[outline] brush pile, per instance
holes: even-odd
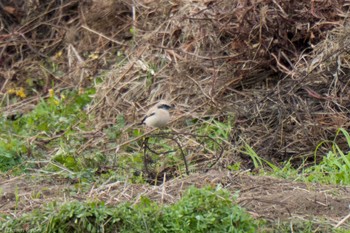
[[[54,82],[57,88],[83,88],[98,76],[105,77],[99,86],[90,112],[97,117],[97,128],[114,121],[121,113],[129,124],[137,122],[147,107],[145,103],[151,103],[161,98],[171,99],[177,104],[179,118],[173,126],[180,130],[193,131],[197,124],[187,128],[185,122],[194,119],[201,121],[211,117],[223,121],[234,115],[235,126],[232,130],[232,140],[226,143],[228,155],[225,160],[228,164],[238,159],[245,160],[245,155],[238,152],[245,143],[252,146],[260,157],[278,162],[297,157],[304,158],[312,155],[316,145],[325,140],[332,140],[338,127],[349,128],[350,89],[349,84],[349,24],[347,20],[349,7],[345,0],[312,1],[308,0],[294,1],[272,0],[251,1],[245,0],[217,0],[137,1],[127,0],[107,1],[44,0],[38,1],[17,1],[0,2],[0,85],[1,95],[5,96],[6,90],[14,86],[25,86],[29,97],[21,103],[9,104],[1,110],[11,112],[19,110],[29,102],[35,102],[38,95],[45,96]],[[60,69],[47,69],[55,63]],[[245,166],[250,167],[248,160]]]

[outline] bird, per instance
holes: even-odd
[[[154,128],[162,128],[166,126],[170,120],[170,114],[169,110],[173,108],[175,108],[174,107],[164,100],[160,100],[156,105],[149,109],[146,115],[140,124],[144,124],[147,126]]]

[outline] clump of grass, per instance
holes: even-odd
[[[4,171],[9,169],[21,163],[22,159],[21,154],[26,153],[27,149],[25,143],[17,138],[15,138],[10,135],[5,135],[1,134],[0,145],[0,171]]]
[[[83,203],[79,202],[73,202],[64,204],[60,206],[56,203],[51,203],[42,209],[33,211],[17,219],[8,217],[5,221],[0,221],[0,231],[5,232],[103,232],[213,232],[256,232],[257,228],[257,222],[250,217],[243,209],[233,203],[229,192],[220,188],[215,189],[207,187],[202,189],[190,188],[180,201],[172,205],[166,206],[161,206],[154,202],[142,197],[140,203],[133,205],[130,203],[124,203],[117,206],[107,206],[102,202]]]
[[[50,91],[50,97],[46,99],[41,100],[35,108],[30,112],[14,120],[8,119],[3,116],[0,119],[1,126],[0,131],[0,171],[6,171],[10,169],[29,158],[43,158],[45,155],[45,149],[58,145],[60,140],[54,140],[56,135],[61,134],[68,138],[73,133],[72,126],[76,124],[81,128],[86,128],[86,120],[88,116],[83,109],[91,100],[90,95],[94,93],[94,89],[89,89],[84,93],[70,92],[62,93],[59,97]],[[47,142],[44,147],[42,141]],[[41,140],[41,144],[36,142]]]
[[[300,168],[294,169],[290,161],[288,161],[281,167],[277,166],[266,160],[258,156],[254,150],[247,144],[242,152],[245,154],[250,156],[255,167],[259,169],[264,174],[270,174],[279,177],[293,179],[305,182],[315,182],[325,184],[335,184],[350,185],[350,152],[345,152],[337,145],[336,140],[341,133],[345,138],[350,149],[350,135],[345,129],[341,128],[337,132],[332,146],[332,150],[327,153],[323,158],[321,162],[316,163],[316,155],[315,158],[315,164],[306,168],[303,164]],[[317,147],[315,151],[315,156],[318,149],[325,142],[321,142]]]
[[[273,173],[279,173],[281,170],[282,169],[267,160],[260,157],[250,145],[243,140],[244,144],[244,146],[240,153],[242,153],[249,156],[253,162],[254,168],[259,170],[261,172],[259,173],[265,174],[270,172],[273,171]],[[231,165],[231,168],[232,166],[235,170],[234,166]]]
[[[166,209],[165,210],[162,217],[163,227],[166,228],[166,232],[256,232],[256,224],[250,216],[240,207],[232,204],[232,200],[230,197],[230,193],[220,188],[215,190],[215,191],[209,188],[205,189],[197,189],[193,188],[188,190],[188,191],[184,198],[174,205]]]
[[[265,231],[267,232],[289,232],[310,233],[321,233],[325,232],[344,233],[349,232],[348,230],[340,228],[335,229],[327,220],[316,220],[318,221],[308,220],[304,221],[299,219],[293,219],[290,221],[285,221],[276,223],[272,223],[271,226],[274,230],[273,231]],[[267,228],[267,225],[264,226]]]
[[[201,122],[200,127],[198,128],[196,133],[199,135],[205,135],[210,137],[216,140],[220,143],[229,141],[231,135],[232,129],[234,126],[234,117],[229,115],[225,121],[219,121],[212,118],[208,120]],[[206,147],[213,150],[219,150],[218,145],[217,143],[213,143],[213,141],[207,140],[206,142],[205,140]]]
[[[311,182],[315,182],[329,184],[335,184],[350,185],[350,152],[345,152],[338,146],[336,142],[336,138],[341,134],[346,137],[345,138],[350,149],[350,135],[345,129],[341,128],[337,131],[332,147],[332,150],[328,152],[326,156],[324,156],[322,160],[319,164],[315,164],[314,166],[304,169],[302,173],[304,180]],[[322,144],[321,142],[317,148],[319,148]],[[315,153],[316,155],[317,150],[316,148]]]

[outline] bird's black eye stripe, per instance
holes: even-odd
[[[172,109],[172,107],[166,104],[163,104],[161,105],[157,108],[162,109],[169,110],[171,107]]]

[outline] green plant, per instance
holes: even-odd
[[[291,219],[290,221],[278,222],[277,225],[274,221],[269,227],[275,229],[272,231],[268,231],[271,232],[286,232],[307,233],[321,233],[328,232],[341,233],[350,232],[347,230],[345,230],[341,228],[336,229],[328,223],[327,222],[326,220],[322,221],[318,220],[314,222],[315,221],[309,220],[303,221],[299,219]]]
[[[8,170],[17,165],[21,163],[22,161],[21,155],[25,153],[26,153],[27,149],[25,146],[24,142],[15,137],[11,135],[1,134],[0,145],[0,171],[4,171]]]
[[[350,152],[343,152],[337,144],[336,140],[340,133],[344,136],[348,144],[349,149],[350,147],[350,137],[348,132],[345,129],[341,128],[337,131],[334,141],[332,143],[332,150],[328,152],[326,156],[324,156],[321,162],[310,167],[304,169],[302,174],[305,180],[311,182],[316,182],[328,184],[341,184],[346,185],[350,184]],[[315,155],[319,147],[324,143],[320,143],[315,150]]]
[[[16,185],[15,192],[15,210],[17,211],[18,206],[20,199],[19,194],[19,190],[17,186]]]
[[[293,179],[300,181],[307,182],[315,182],[325,184],[341,184],[346,185],[350,184],[350,152],[345,152],[337,145],[336,141],[339,136],[342,135],[344,136],[347,142],[349,149],[350,147],[350,137],[348,132],[345,129],[341,128],[337,131],[335,139],[332,142],[332,150],[325,155],[320,162],[317,162],[316,156],[317,152],[321,146],[328,141],[321,142],[316,148],[314,153],[315,155],[314,164],[311,166],[306,166],[304,161],[299,168],[293,168],[292,164],[290,160],[286,162],[282,168],[279,168],[269,163],[268,164],[273,170],[272,175],[279,177]],[[250,155],[252,157],[255,166],[260,166],[261,168],[262,163],[266,161],[258,157],[253,150],[248,149],[245,153]]]
[[[220,141],[229,141],[234,122],[233,116],[228,116],[226,120],[223,122],[213,119],[212,118],[204,122],[206,124],[201,124],[197,131],[198,135],[206,135],[216,140],[220,143],[222,142]],[[205,143],[207,147],[211,149],[216,150],[218,149],[218,145],[209,140],[208,139]]]
[[[122,232],[171,232],[256,232],[257,224],[243,209],[238,206],[233,204],[231,196],[229,192],[219,187],[215,189],[207,187],[202,189],[190,188],[179,202],[168,206],[161,206],[147,198],[141,198],[139,203],[135,205],[128,203],[123,203],[116,206],[107,206],[102,202],[92,202],[88,203],[72,202],[59,205],[55,202],[49,204],[45,207],[39,210],[35,210],[18,218],[12,218],[8,217],[4,220],[0,220],[0,231],[9,233],[14,232]]]
[[[46,99],[42,99],[34,109],[26,114],[15,119],[8,119],[4,117],[0,117],[0,122],[2,126],[0,129],[0,171],[7,171],[27,159],[44,156],[42,149],[43,142],[38,148],[36,141],[49,141],[49,143],[45,143],[45,147],[51,147],[56,146],[57,142],[66,138],[70,142],[75,142],[70,135],[73,134],[72,126],[74,125],[84,129],[87,128],[86,122],[88,117],[83,109],[91,100],[90,95],[94,93],[94,89],[88,89],[85,93],[81,94],[74,91],[61,93],[60,97],[55,96],[52,90],[50,93],[50,97]],[[60,134],[63,136],[56,139],[55,136]]]
[[[241,152],[249,156],[252,160],[255,168],[258,168],[263,169],[264,167],[263,165],[265,164],[269,166],[274,172],[276,172],[280,171],[280,168],[268,161],[262,158],[257,155],[253,148],[246,143],[245,142],[245,146],[243,151]]]
[[[243,209],[236,205],[233,205],[230,193],[219,187],[215,190],[208,188],[200,189],[190,188],[185,195],[180,201],[164,211],[162,215],[162,222],[164,223],[163,227],[164,231],[159,230],[159,232],[256,232],[256,224],[253,220]]]

